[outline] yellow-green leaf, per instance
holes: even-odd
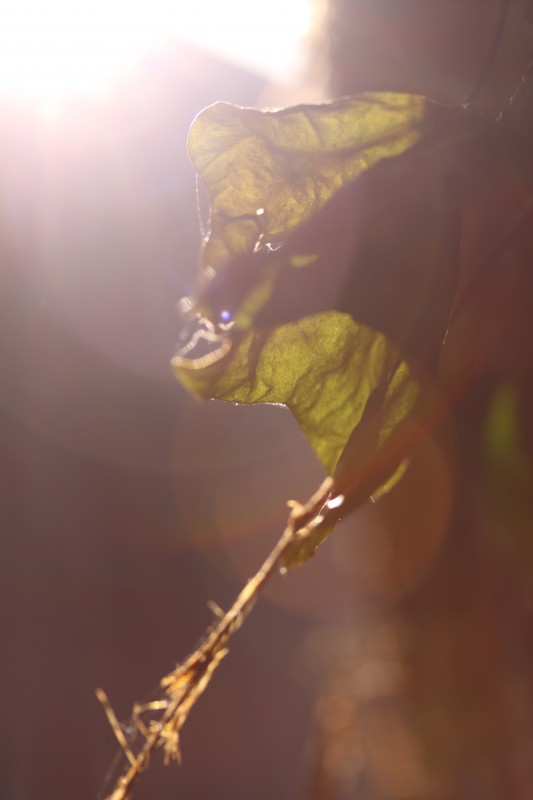
[[[367,403],[377,388],[385,387],[380,409],[380,428],[376,436],[376,445],[409,413],[417,394],[417,381],[412,377],[408,367],[384,335],[354,321],[350,315],[332,311],[303,318],[297,322],[276,327],[268,331],[251,331],[238,338],[229,356],[203,369],[192,370],[177,366],[179,379],[198,397],[212,397],[236,403],[278,403],[288,406],[296,418],[302,431],[328,472],[332,474],[351,433],[361,420]]]
[[[203,111],[191,127],[189,153],[207,189],[211,205],[210,234],[202,250],[200,282],[196,298],[187,305],[184,324],[173,365],[181,382],[200,398],[212,397],[239,403],[277,403],[287,405],[324,466],[344,492],[343,509],[349,510],[374,492],[389,489],[399,477],[405,449],[382,456],[384,446],[411,413],[421,391],[420,365],[432,367],[441,344],[455,287],[457,205],[454,198],[453,173],[443,122],[464,112],[440,108],[420,96],[389,94],[365,94],[328,104],[267,112],[218,104]],[[291,554],[291,564],[302,560],[330,530],[330,513],[303,550]]]
[[[188,142],[189,155],[208,190],[211,206],[211,231],[203,253],[203,265],[217,268],[232,256],[252,250],[262,232],[270,240],[282,239],[303,222],[313,216],[338,189],[383,158],[398,155],[413,145],[428,127],[428,117],[437,107],[421,96],[392,93],[367,93],[321,105],[305,105],[274,111],[261,111],[218,102],[201,112],[192,125]]]

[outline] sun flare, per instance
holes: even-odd
[[[271,0],[269,5],[240,0],[132,0],[4,0],[0,5],[0,98],[9,97],[38,104],[45,111],[53,111],[67,98],[78,95],[99,95],[104,93],[145,54],[178,40],[189,41],[249,68],[275,76],[290,68],[299,41],[309,27],[309,0],[293,0],[288,7],[285,0]]]

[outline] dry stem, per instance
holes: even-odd
[[[173,759],[180,761],[179,734],[193,705],[206,688],[217,666],[227,653],[230,639],[241,626],[251,610],[262,588],[277,570],[283,567],[292,549],[300,545],[324,519],[323,509],[331,493],[333,481],[328,477],[305,505],[290,501],[291,512],[284,532],[258,571],[246,584],[229,610],[224,614],[217,609],[218,622],[209,628],[201,644],[188,658],[161,680],[165,698],[143,705],[134,704],[133,719],[143,738],[142,746],[135,752],[131,749],[103,690],[97,690],[97,695],[102,703],[111,726],[130,764],[118,780],[106,800],[129,800],[135,782],[141,772],[147,767],[151,753],[158,747],[164,748],[166,764]],[[146,723],[140,716],[151,712],[152,716]]]

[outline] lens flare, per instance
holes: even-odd
[[[305,35],[310,25],[309,0],[293,0],[289,6],[279,0],[270,0],[270,4],[249,3],[242,0],[197,0],[193,3],[175,0],[4,0],[0,5],[0,97],[32,102],[46,112],[52,112],[73,96],[102,95],[143,56],[178,40],[190,42],[253,71],[277,77],[293,69],[299,40]]]

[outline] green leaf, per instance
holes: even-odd
[[[436,107],[421,96],[391,93],[368,93],[320,105],[304,105],[272,112],[217,103],[202,111],[194,121],[189,135],[188,150],[192,161],[208,190],[211,206],[211,231],[202,256],[203,265],[217,268],[232,256],[251,251],[262,233],[272,240],[282,239],[303,222],[313,216],[338,189],[380,160],[403,152],[415,143],[430,124],[428,118]],[[265,214],[257,216],[258,209],[263,209]]]
[[[285,568],[294,567],[306,561],[333,529],[338,519],[366,500],[370,495],[387,491],[395,485],[405,469],[405,448],[388,446],[394,435],[407,420],[418,398],[420,387],[419,381],[384,335],[354,321],[351,316],[337,312],[326,312],[266,331],[250,331],[239,336],[229,355],[200,370],[176,369],[183,384],[199,397],[212,397],[236,403],[282,403],[292,411],[303,433],[316,452],[327,472],[335,475],[334,494],[344,496],[339,513],[317,518],[315,527],[304,540],[296,542],[283,559]]]
[[[179,378],[191,391],[201,397],[212,397],[236,403],[278,403],[288,406],[296,418],[302,431],[328,472],[332,473],[352,431],[361,420],[367,403],[377,388],[386,387],[380,409],[380,429],[376,438],[376,446],[411,409],[417,393],[417,383],[396,350],[382,334],[356,322],[348,315],[332,311],[303,318],[297,322],[261,331],[252,330],[240,337],[227,357],[201,370],[178,369]]]
[[[202,249],[202,273],[196,299],[184,307],[186,319],[173,365],[181,382],[200,398],[212,397],[239,403],[278,403],[287,405],[339,491],[345,492],[342,508],[347,511],[375,492],[389,489],[400,476],[406,452],[401,447],[383,457],[384,447],[411,414],[420,394],[422,368],[434,366],[446,327],[456,279],[458,212],[453,183],[453,149],[441,132],[449,118],[462,118],[463,111],[443,109],[416,95],[366,94],[329,104],[265,112],[219,104],[206,109],[191,126],[189,153],[208,191],[211,207],[210,234]],[[330,531],[330,513],[302,553],[293,553],[291,564],[302,560]]]

